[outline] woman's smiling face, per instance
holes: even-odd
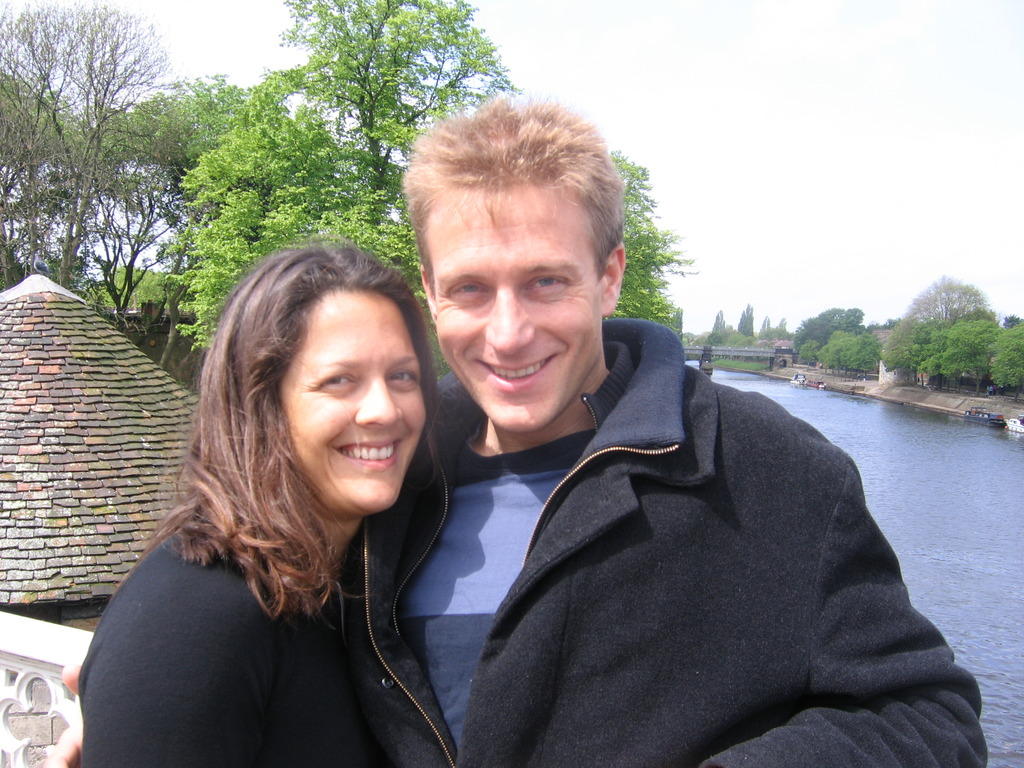
[[[340,537],[351,538],[363,517],[387,509],[395,501],[417,446],[425,421],[425,409],[420,384],[420,366],[401,312],[390,299],[370,292],[333,292],[323,297],[310,311],[305,335],[280,385],[280,394],[298,464],[331,517]]]

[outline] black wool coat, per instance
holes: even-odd
[[[406,494],[394,509],[365,521],[361,598],[354,603],[347,641],[358,694],[371,728],[394,764],[411,768],[547,766],[747,766],[787,768],[984,765],[985,747],[978,720],[980,697],[974,678],[958,666],[939,632],[911,606],[895,556],[865,507],[860,478],[851,460],[812,428],[764,397],[723,387],[685,364],[677,339],[664,328],[639,321],[607,321],[604,340],[624,343],[637,369],[612,411],[596,415],[597,434],[542,511],[522,570],[497,612],[473,679],[462,744],[456,750],[425,675],[397,629],[396,599],[445,522],[448,492],[443,477],[428,492]],[[483,418],[457,384],[446,389],[443,465]]]

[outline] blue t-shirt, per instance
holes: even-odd
[[[494,615],[522,567],[529,542],[546,499],[582,453],[594,432],[580,432],[527,451],[483,457],[465,447],[459,457],[448,520],[423,564],[417,569],[401,599],[399,613],[401,631],[426,671],[456,743],[460,741],[473,674]]]

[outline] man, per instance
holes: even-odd
[[[910,606],[894,555],[865,509],[859,476],[849,459],[812,429],[764,399],[720,387],[686,365],[676,338],[664,328],[637,321],[603,321],[615,308],[625,266],[621,181],[595,128],[555,104],[518,105],[502,99],[438,125],[417,143],[404,184],[421,253],[423,282],[441,346],[455,376],[445,383],[440,490],[369,520],[364,531],[364,596],[348,641],[366,716],[392,761],[404,765],[497,766],[895,766],[984,764],[978,691],[935,629]]]
[[[558,106],[498,100],[467,116],[444,121],[417,143],[405,184],[421,254],[423,282],[443,353],[455,374],[445,384],[436,488],[406,498],[364,524],[362,590],[347,631],[349,652],[366,717],[390,759],[398,766],[782,766],[964,766],[985,764],[978,689],[932,626],[911,607],[894,555],[865,509],[859,477],[850,460],[812,429],[763,398],[720,387],[687,365],[674,335],[653,323],[602,319],[614,311],[624,272],[622,185],[595,128]]]

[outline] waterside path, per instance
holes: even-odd
[[[796,365],[781,370],[763,371],[751,371],[731,368],[716,363],[716,370],[728,370],[788,381],[797,373],[803,373],[809,380],[825,382],[827,390],[844,394],[860,396],[944,414],[961,415],[970,407],[977,407],[1003,414],[1007,418],[1015,417],[1019,414],[1024,414],[1024,399],[1014,401],[1012,397],[1002,396],[994,397],[945,391],[932,390],[911,384],[880,384],[874,380],[861,381],[834,375],[810,366]]]

